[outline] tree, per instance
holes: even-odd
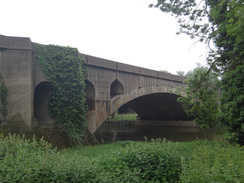
[[[161,72],[171,74],[169,71],[165,70],[161,70],[158,72]]]
[[[182,105],[184,109],[188,116],[193,117],[198,126],[202,128],[211,128],[215,127],[218,123],[219,105],[218,89],[217,87],[219,82],[216,73],[212,72],[207,75],[208,67],[199,66],[186,74],[187,79],[185,81],[188,86],[185,90],[187,97],[179,97],[178,100]]]
[[[222,80],[222,101],[223,105],[221,106],[222,114],[221,119],[223,123],[227,128],[228,132],[229,132],[227,138],[232,142],[238,142],[238,143],[243,145],[244,143],[244,65],[241,65],[236,67],[236,69],[230,72],[225,73]]]
[[[222,98],[221,102],[222,116],[222,121],[228,131],[230,140],[244,145],[244,118],[243,120],[244,97],[236,97],[239,96],[243,96],[244,86],[240,83],[244,75],[243,67],[244,63],[244,5],[243,0],[203,0],[199,1],[195,0],[158,0],[157,4],[149,6],[159,8],[164,12],[169,12],[178,19],[180,27],[179,33],[183,33],[187,34],[192,38],[198,38],[199,41],[208,43],[208,46],[211,42],[215,45],[214,49],[209,46],[210,50],[207,61],[210,66],[210,69],[207,74],[212,70],[217,71],[222,79],[221,89],[222,87]]]
[[[176,75],[181,76],[185,76],[186,75],[184,71],[178,71],[177,70]]]

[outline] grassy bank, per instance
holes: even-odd
[[[235,146],[225,143],[205,141],[188,142],[180,143],[166,142],[161,140],[149,142],[130,142],[132,141],[119,142],[112,144],[92,146],[78,146],[74,148],[59,151],[53,148],[47,143],[43,141],[38,142],[34,139],[28,140],[22,137],[12,135],[8,137],[0,136],[0,182],[22,182],[26,183],[39,182],[98,182],[96,183],[137,182],[197,182],[244,182],[244,158],[243,147]]]
[[[119,114],[113,117],[109,117],[106,121],[115,122],[126,122],[133,121],[137,120],[137,114],[135,113],[127,113],[125,114]]]

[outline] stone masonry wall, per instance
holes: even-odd
[[[33,58],[32,53],[32,43],[29,38],[9,37],[4,36],[0,35],[0,73],[8,89],[8,118],[17,114],[21,114],[23,120],[27,123],[30,128],[31,126],[31,122],[33,111],[33,87],[32,82],[33,84],[32,77],[33,73],[32,58]]]
[[[124,99],[120,101],[127,101],[129,99],[133,99],[133,92],[135,89],[139,93],[143,93],[148,94],[151,92],[160,91],[158,92],[168,91],[172,88],[174,89],[179,86],[184,86],[183,81],[184,77],[174,75],[120,63],[86,55],[84,55],[86,63],[89,69],[87,79],[94,85],[96,106],[95,110],[90,112],[90,120],[89,122],[93,133],[97,128],[110,113],[114,107],[111,103],[110,88],[112,83],[116,80],[122,84],[123,88]],[[47,81],[41,69],[38,67],[37,62],[33,56],[33,49],[37,44],[31,42],[30,38],[15,37],[11,37],[0,35],[0,85],[3,81],[7,85],[8,91],[8,118],[12,117],[16,115],[20,115],[30,128],[33,127],[32,120],[34,113],[34,91],[37,86],[44,81]],[[119,104],[123,104],[123,102],[116,102]]]

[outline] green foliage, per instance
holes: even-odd
[[[4,183],[8,183],[23,182],[27,183],[38,182],[47,182],[50,180],[49,175],[50,175],[49,171],[51,171],[50,166],[50,157],[56,154],[56,150],[52,148],[50,144],[42,140],[38,141],[34,137],[29,140],[22,136],[14,135],[10,135],[4,138],[0,133],[0,181]]]
[[[188,116],[195,117],[194,121],[202,128],[211,128],[216,126],[217,125],[219,110],[219,101],[217,91],[219,90],[216,88],[218,81],[217,75],[212,72],[208,73],[208,75],[206,75],[208,68],[206,67],[198,67],[192,71],[187,73],[186,77],[188,77],[185,81],[188,85],[185,91],[186,91],[187,96],[185,97],[179,97],[178,100],[182,105]]]
[[[175,182],[179,181],[179,176],[181,172],[181,157],[187,156],[188,150],[177,143],[173,143],[160,141],[153,141],[149,143],[140,142],[132,146],[127,145],[127,150],[123,152],[118,152],[118,157],[119,163],[128,168],[132,171],[140,172],[140,177],[142,182]]]
[[[242,1],[238,0],[218,0],[220,1],[212,0],[197,1],[195,0],[160,0],[154,5],[149,6],[154,7],[160,8],[161,11],[168,13],[170,13],[177,18],[180,26],[180,30],[179,33],[183,33],[188,35],[192,38],[198,38],[199,41],[208,43],[211,41],[213,41],[217,49],[215,50],[211,49],[208,60],[211,63],[216,63],[219,68],[225,71],[227,67],[232,69],[237,65],[241,64],[243,60],[244,52],[244,34],[242,30],[244,29],[244,5]]]
[[[183,71],[178,71],[177,70],[176,75],[181,76],[185,76],[187,74]]]
[[[233,146],[229,144],[213,142],[203,141],[199,141],[196,145],[194,149],[192,149],[191,157],[190,161],[183,159],[182,163],[183,167],[182,173],[180,177],[180,182],[189,183],[217,183],[215,182],[224,183],[230,182],[235,183],[240,183],[244,181],[244,156],[243,149],[238,146]]]
[[[241,67],[244,63],[244,5],[243,0],[206,0],[202,1],[192,0],[158,0],[157,4],[149,6],[159,8],[164,12],[168,13],[169,12],[177,18],[180,26],[180,30],[179,33],[184,33],[188,35],[192,38],[198,38],[200,42],[205,42],[211,45],[210,43],[214,43],[214,48],[209,47],[209,52],[207,62],[212,66],[209,68],[219,72],[220,76],[227,78],[230,76],[240,78],[231,72],[236,73],[240,65]],[[222,102],[223,106],[222,117],[223,123],[227,128],[229,132],[228,136],[229,136],[231,140],[243,144],[244,141],[243,136],[243,126],[243,114],[237,111],[235,104],[239,103],[239,98],[235,97],[232,97],[233,100],[225,99],[230,90],[228,87],[230,82],[223,81],[221,86],[223,93]],[[239,91],[244,91],[243,85],[237,85],[233,84],[234,88],[230,92],[238,92],[233,95],[239,95]]]
[[[84,62],[82,57],[78,50],[73,48],[50,45],[38,45],[37,49],[35,50],[35,54],[39,65],[44,72],[47,78],[51,83],[51,92],[49,100],[49,108],[51,116],[55,120],[58,125],[59,129],[70,137],[72,141],[79,142],[84,135],[87,128],[87,124],[85,116],[86,110],[87,112],[85,93],[84,73],[83,66]]]
[[[59,153],[43,140],[38,141],[34,138],[28,140],[22,136],[11,135],[4,137],[0,135],[0,180],[4,183],[13,183],[17,182],[21,183],[44,182],[61,182],[78,183],[82,182],[95,183],[104,183],[111,182],[115,183],[126,182],[140,183],[155,182],[195,182],[243,182],[244,176],[244,159],[243,148],[223,143],[203,141],[176,143],[168,142],[157,140],[149,142],[135,142],[127,141],[104,145],[92,146],[79,146],[69,150],[63,150]]]
[[[128,113],[126,114],[119,114],[113,117],[108,118],[106,121],[120,122],[124,122],[135,121],[137,118],[137,114],[135,113]]]
[[[171,74],[169,71],[165,70],[161,70],[158,72],[168,73],[166,74]]]
[[[8,94],[8,90],[5,84],[3,82],[0,86],[0,111],[2,118],[1,120],[0,118],[0,124],[3,121],[5,121],[8,114],[7,103],[8,105],[7,98]]]
[[[244,65],[240,66],[238,66],[235,70],[228,72],[224,74],[222,82],[223,82],[222,103],[222,120],[224,124],[227,128],[228,133],[229,131],[228,138],[229,138],[231,142],[237,142],[240,144],[244,145]]]

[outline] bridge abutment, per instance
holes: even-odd
[[[33,59],[32,52],[32,41],[28,38],[24,38],[8,37],[0,35],[0,72],[2,76],[3,81],[6,85],[8,89],[8,99],[7,97],[8,105],[8,116],[13,116],[21,113],[21,116],[28,126],[31,128],[32,124],[31,124],[33,113],[33,70],[32,57]]]

